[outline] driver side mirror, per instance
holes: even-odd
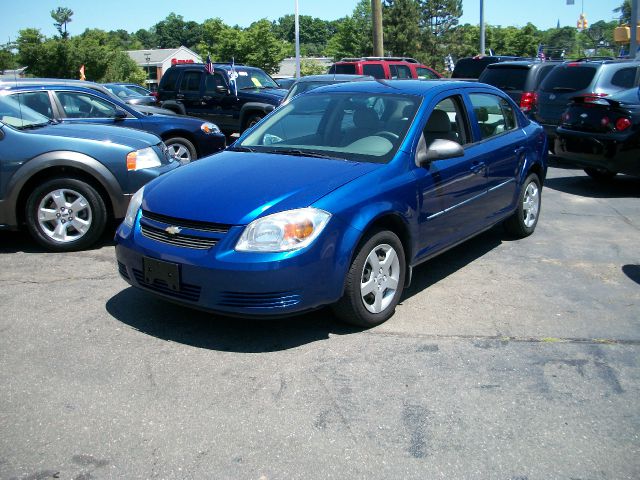
[[[416,160],[417,165],[421,167],[426,167],[431,164],[432,161],[454,158],[464,156],[464,150],[462,146],[456,142],[450,140],[440,139],[434,139],[427,148],[424,135],[422,135],[418,145]]]
[[[118,108],[115,112],[114,119],[115,121],[119,121],[124,120],[128,116],[126,111],[123,110]]]

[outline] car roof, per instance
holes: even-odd
[[[403,94],[423,96],[432,96],[444,91],[451,90],[458,88],[480,87],[492,90],[502,94],[500,90],[492,86],[474,82],[451,80],[391,80],[377,79],[379,80],[352,82],[347,82],[331,84],[314,89],[309,93],[336,91],[346,91],[356,93],[391,94]]]
[[[311,75],[302,77],[296,81],[298,82],[317,81],[340,81],[342,82],[366,80],[373,80],[374,78],[368,75],[360,75],[338,74],[320,74],[318,75]]]
[[[562,63],[562,61],[554,60],[543,61],[537,60],[520,60],[516,61],[511,61],[501,62],[489,64],[486,68],[489,69],[500,69],[512,67],[521,68],[529,68],[537,66],[550,65],[557,65]]]

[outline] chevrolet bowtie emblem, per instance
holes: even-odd
[[[164,230],[167,234],[171,235],[175,235],[179,234],[182,230],[180,227],[176,226],[170,226],[164,229]]]

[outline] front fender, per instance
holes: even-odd
[[[17,225],[17,214],[16,210],[19,197],[28,181],[40,172],[52,168],[66,167],[81,171],[99,182],[108,194],[115,214],[126,211],[128,201],[124,197],[121,186],[113,174],[101,163],[88,155],[71,151],[54,151],[39,155],[24,163],[13,175],[7,186],[7,193],[3,201],[0,217],[5,219],[4,223],[11,225]]]

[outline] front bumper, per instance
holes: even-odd
[[[122,224],[116,232],[116,255],[120,274],[131,285],[169,300],[199,309],[239,316],[281,317],[314,309],[337,301],[342,294],[345,276],[351,260],[351,250],[358,240],[359,231],[343,225],[333,217],[320,236],[308,247],[299,251],[280,253],[258,253],[236,252],[234,247],[244,227],[234,226],[227,233],[217,236],[217,244],[208,249],[196,249],[168,244],[151,238],[143,234],[138,220],[134,229]],[[179,288],[176,292],[163,280],[154,278],[149,282],[143,271],[143,257],[165,261],[177,265],[179,272]],[[195,232],[185,230],[189,235]]]

